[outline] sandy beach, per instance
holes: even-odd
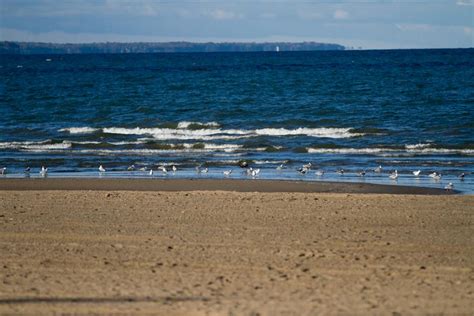
[[[154,181],[152,185],[142,180],[75,180],[62,179],[23,180],[3,179],[0,183],[0,314],[76,314],[245,315],[315,315],[319,314],[382,315],[443,314],[469,315],[474,312],[474,196],[449,194],[435,189],[349,184],[321,183],[317,185],[266,181],[218,181],[174,180],[184,182]]]

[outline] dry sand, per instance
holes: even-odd
[[[243,315],[307,315],[330,314],[388,315],[429,314],[474,314],[474,196],[456,196],[319,193],[265,193],[210,191],[171,192],[149,191],[9,191],[1,190],[0,195],[0,314],[80,314]]]

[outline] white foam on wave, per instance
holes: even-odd
[[[459,149],[437,148],[425,148],[421,147],[408,149],[406,145],[406,149],[380,148],[307,148],[308,153],[320,153],[349,154],[428,154],[457,154],[474,155],[474,149]]]
[[[425,143],[417,143],[419,144],[405,145],[406,150],[407,149],[420,149],[427,148],[431,146],[431,144]]]
[[[351,133],[349,128],[299,128],[295,129],[275,128],[264,128],[255,130],[256,135],[281,136],[295,136],[300,135],[314,137],[340,138],[346,138],[353,137],[362,136],[365,134],[359,133]]]
[[[35,142],[30,141],[18,142],[0,142],[0,149],[16,149],[28,151],[36,151],[57,150],[68,149],[72,147],[72,143],[68,141],[64,141],[60,143],[51,143],[50,139],[45,141]]]
[[[220,127],[220,124],[216,122],[198,122],[186,121],[182,121],[184,122],[179,122],[177,128],[180,129],[187,129],[189,126],[194,125],[204,127],[211,127],[215,128],[216,127]]]
[[[67,132],[71,134],[88,134],[93,133],[99,130],[100,129],[89,127],[71,127],[69,128],[63,128],[58,131],[63,132]]]

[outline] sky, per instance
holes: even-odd
[[[68,0],[0,0],[0,40],[70,43],[111,42],[160,42],[164,41],[221,42],[255,42],[288,41],[294,42],[309,41],[335,43],[350,47],[370,49],[425,48],[453,48],[474,46],[474,0],[259,0]]]

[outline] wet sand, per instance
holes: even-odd
[[[281,192],[356,193],[401,194],[426,194],[435,195],[457,193],[453,191],[448,192],[441,189],[410,186],[373,184],[367,183],[359,183],[312,181],[254,180],[223,179],[219,180],[213,179],[132,179],[102,178],[89,179],[67,178],[48,178],[44,179],[38,178],[25,179],[0,179],[0,190],[115,190],[138,191],[213,191],[218,190],[244,192]]]
[[[36,185],[37,190],[14,190],[15,181],[2,181],[0,195],[0,314],[118,314],[207,315],[292,315],[337,314],[381,315],[416,314],[473,314],[474,308],[474,196],[442,195],[370,194],[265,191],[263,181],[255,192],[217,191],[211,188],[186,187],[189,191],[151,189],[147,191],[118,191],[116,187],[76,190],[62,182],[64,190]],[[41,183],[60,183],[48,180]]]

